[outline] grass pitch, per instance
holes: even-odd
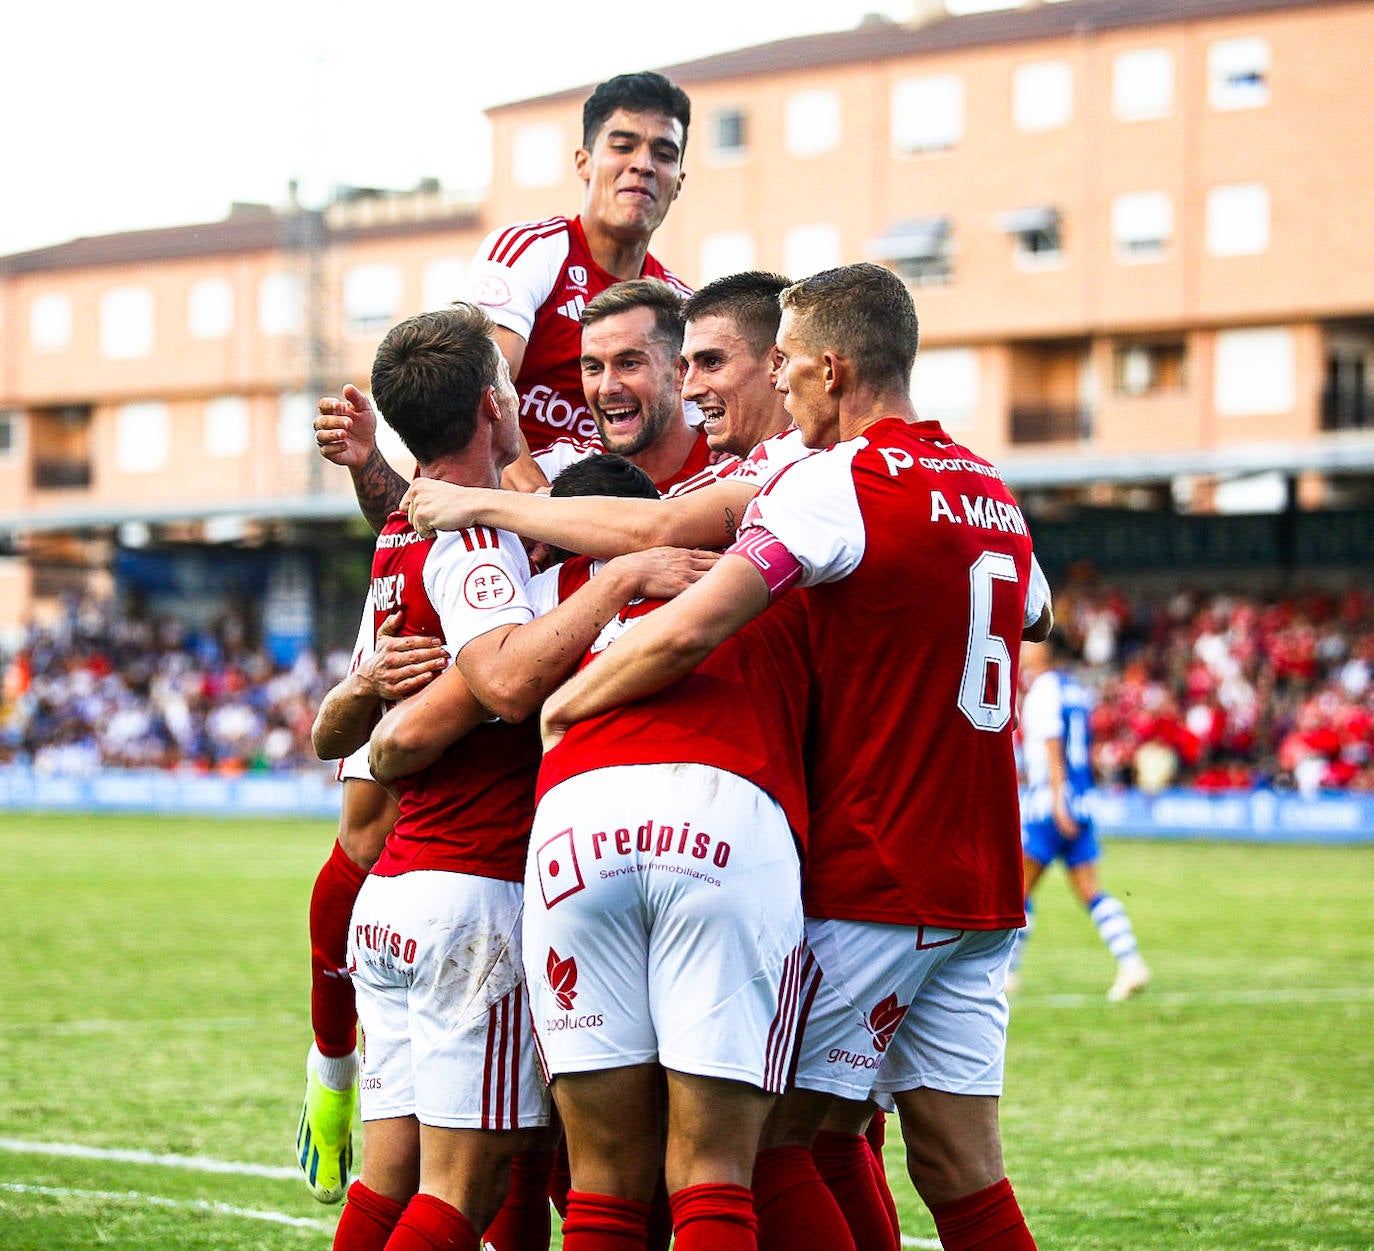
[[[1374,847],[1305,848],[1138,842],[1108,844],[1102,878],[1129,909],[1156,982],[1143,996],[1119,1007],[1104,1003],[1113,965],[1057,872],[1040,885],[1038,922],[1013,1015],[1003,1122],[1008,1169],[1041,1248],[1058,1250],[1367,1251],[1374,1247],[1374,944]],[[13,1251],[69,1248],[327,1248],[338,1211],[315,1203],[289,1165],[309,1034],[306,911],[310,885],[334,834],[328,823],[113,817],[0,815],[0,935],[8,965],[0,984],[0,1245]],[[887,1156],[910,1245],[935,1246],[929,1217],[906,1183],[894,1126]]]

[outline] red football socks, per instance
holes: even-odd
[[[573,1190],[567,1194],[567,1212],[562,1231],[564,1251],[644,1251],[650,1204],[646,1202]]]
[[[855,1243],[838,1204],[818,1172],[810,1151],[800,1146],[781,1146],[762,1151],[757,1155],[752,1181],[755,1209],[758,1219],[758,1244],[761,1251],[793,1251],[801,1246],[813,1251],[855,1251]]]
[[[407,1206],[386,1246],[386,1251],[480,1251],[479,1237],[469,1221],[453,1206],[435,1196],[421,1193],[414,1196]]]
[[[1008,1180],[1004,1178],[992,1186],[931,1210],[944,1251],[1036,1251],[1036,1244],[1030,1233]]]
[[[337,1227],[333,1243],[333,1251],[381,1251],[386,1245],[405,1208],[404,1204],[371,1190],[359,1181],[354,1181],[347,1191],[347,1199]]]
[[[347,946],[352,908],[366,876],[365,872],[350,859],[336,840],[330,856],[318,874],[312,893],[309,912],[309,928],[311,943],[311,1018],[318,1049],[322,1055],[332,1057],[349,1056],[356,1048],[356,1009],[353,987],[347,972]]]
[[[670,1196],[676,1251],[756,1251],[758,1222],[754,1210],[752,1192],[745,1187],[728,1184],[699,1184],[683,1188]]]
[[[899,1251],[900,1237],[894,1234],[887,1206],[879,1188],[872,1149],[866,1136],[835,1133],[822,1130],[817,1135],[811,1151],[818,1171],[841,1209],[856,1246],[869,1251]]]
[[[548,1189],[555,1152],[549,1150],[515,1154],[511,1163],[509,1188],[503,1205],[483,1237],[499,1251],[548,1251],[551,1229]]]

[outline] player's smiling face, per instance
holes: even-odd
[[[773,387],[775,350],[771,348],[760,359],[731,316],[709,315],[691,320],[686,328],[683,350],[687,370],[683,385],[683,399],[695,402],[706,421],[703,428],[712,451],[744,456],[779,427],[777,397]]]
[[[630,457],[650,447],[681,412],[681,361],[657,335],[652,308],[640,307],[599,319],[583,328],[581,362],[583,389],[606,450]]]
[[[828,385],[831,374],[830,367],[824,356],[797,335],[798,322],[791,309],[785,309],[782,314],[777,343],[780,360],[777,370],[776,389],[784,395],[784,406],[801,432],[804,444],[812,449],[827,447],[839,440],[839,405]]]
[[[632,112],[618,108],[603,124],[590,149],[580,148],[574,157],[577,175],[586,185],[583,215],[612,230],[626,230],[650,235],[662,222],[683,181],[682,160],[684,139],[681,123],[665,114]]]

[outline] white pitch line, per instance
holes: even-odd
[[[1268,1004],[1307,1003],[1344,1003],[1374,1000],[1374,987],[1332,988],[1280,988],[1221,991],[1170,991],[1157,989],[1153,986],[1140,992],[1138,999],[1142,1002],[1188,1007],[1195,1006],[1206,1007],[1230,1005],[1262,1006]],[[1013,1006],[1072,1008],[1106,1004],[1105,995],[1085,994],[1029,994],[1021,993],[1012,999]]]
[[[212,1033],[235,1032],[250,1028],[260,1029],[265,1026],[299,1024],[299,1018],[284,1014],[257,1018],[214,1018],[206,1020],[170,1019],[163,1018],[83,1019],[65,1021],[37,1022],[23,1020],[0,1022],[0,1033],[22,1033],[27,1037],[36,1033],[64,1036],[156,1029],[160,1031],[174,1030],[178,1033]]]
[[[905,1247],[922,1249],[922,1251],[942,1251],[943,1244],[937,1239],[918,1238],[910,1235],[901,1235],[901,1245]]]
[[[0,1190],[13,1193],[42,1195],[52,1197],[96,1200],[104,1202],[120,1201],[173,1209],[191,1209],[222,1215],[245,1218],[329,1233],[333,1228],[329,1225],[316,1219],[295,1217],[282,1213],[241,1208],[220,1202],[204,1200],[179,1200],[132,1191],[123,1192],[86,1190],[12,1183],[0,1183]]]
[[[273,1166],[221,1161],[206,1157],[160,1154],[139,1150],[97,1148],[78,1144],[28,1141],[0,1137],[0,1151],[47,1155],[184,1169],[195,1171],[288,1180],[300,1176],[299,1170],[288,1166]]]

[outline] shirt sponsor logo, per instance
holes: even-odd
[[[537,384],[524,393],[521,402],[521,419],[531,419],[555,429],[566,430],[578,437],[585,439],[597,437],[598,433],[595,422],[585,404],[577,405],[545,384]]]
[[[628,828],[592,833],[591,840],[593,855],[599,860],[612,853],[626,857],[633,852],[651,853],[656,857],[670,856],[706,861],[718,868],[726,868],[731,852],[730,844],[703,831],[692,832],[690,821],[679,826],[660,824],[656,827],[651,819],[645,822],[632,834]]]

